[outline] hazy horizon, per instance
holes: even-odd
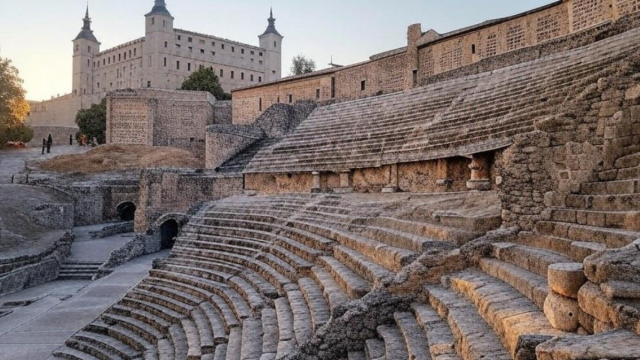
[[[296,55],[302,54],[315,60],[319,69],[326,68],[332,57],[335,63],[346,65],[367,60],[371,55],[406,45],[407,25],[421,23],[424,31],[431,29],[443,33],[487,20],[511,15],[550,3],[550,0],[525,0],[516,2],[504,0],[486,0],[481,4],[471,0],[453,0],[446,2],[431,0],[406,0],[399,3],[380,0],[324,1],[321,7],[304,1],[268,0],[246,0],[218,5],[212,1],[192,0],[168,1],[166,6],[175,18],[174,27],[229,39],[258,46],[258,37],[266,28],[269,9],[272,3],[278,31],[285,37],[283,45],[283,76],[288,76],[291,59]],[[4,4],[0,22],[4,28],[0,36],[0,56],[11,59],[20,72],[29,100],[48,100],[53,96],[71,93],[72,69],[72,39],[80,32],[87,2],[83,0],[66,0],[63,4],[41,0],[22,0]],[[123,0],[91,0],[89,4],[92,28],[101,45],[101,51],[144,36],[144,14],[150,11],[154,0],[127,1]]]

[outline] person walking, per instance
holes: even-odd
[[[45,153],[46,144],[46,140],[44,137],[42,140],[42,155],[46,154]]]
[[[51,149],[52,143],[53,142],[51,134],[49,134],[47,141],[47,154],[49,154]]]
[[[71,134],[69,137],[69,145],[72,146],[73,144],[73,138]]]

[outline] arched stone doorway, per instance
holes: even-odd
[[[163,249],[170,249],[174,246],[179,230],[179,225],[177,221],[173,219],[169,219],[164,222],[160,225],[161,247]]]
[[[135,218],[136,206],[133,202],[124,202],[120,204],[119,204],[116,209],[118,217],[121,221],[134,221]]]

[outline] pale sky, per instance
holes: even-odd
[[[303,54],[315,60],[319,69],[327,67],[332,54],[335,63],[346,65],[366,60],[371,55],[406,45],[406,32],[408,24],[421,23],[424,31],[432,28],[441,33],[478,23],[490,19],[511,15],[550,3],[552,0],[328,0],[317,1],[297,0],[246,0],[224,1],[202,0],[167,0],[167,7],[175,18],[174,27],[217,36],[258,46],[258,37],[266,28],[270,5],[273,4],[276,27],[285,38],[283,44],[283,75],[288,75],[292,56]],[[0,0],[0,56],[10,58],[19,70],[30,100],[45,100],[55,95],[70,93],[72,84],[72,41],[81,29],[87,0]],[[101,51],[144,36],[144,16],[153,6],[154,0],[90,0],[89,6],[93,32],[101,43]]]

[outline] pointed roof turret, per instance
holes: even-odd
[[[261,36],[267,35],[270,34],[274,34],[282,37],[282,35],[276,30],[275,23],[276,19],[273,16],[273,12],[272,7],[270,11],[270,16],[268,20],[269,24],[267,28],[263,34]]]
[[[164,0],[155,0],[155,4],[150,13],[149,13],[144,16],[157,15],[161,15],[171,17],[173,18],[166,6],[166,4]]]
[[[98,43],[98,41],[93,33],[91,29],[91,19],[89,16],[89,8],[87,3],[87,7],[84,19],[83,18],[83,23],[84,23],[80,33],[77,36],[74,40],[83,39],[91,41]]]

